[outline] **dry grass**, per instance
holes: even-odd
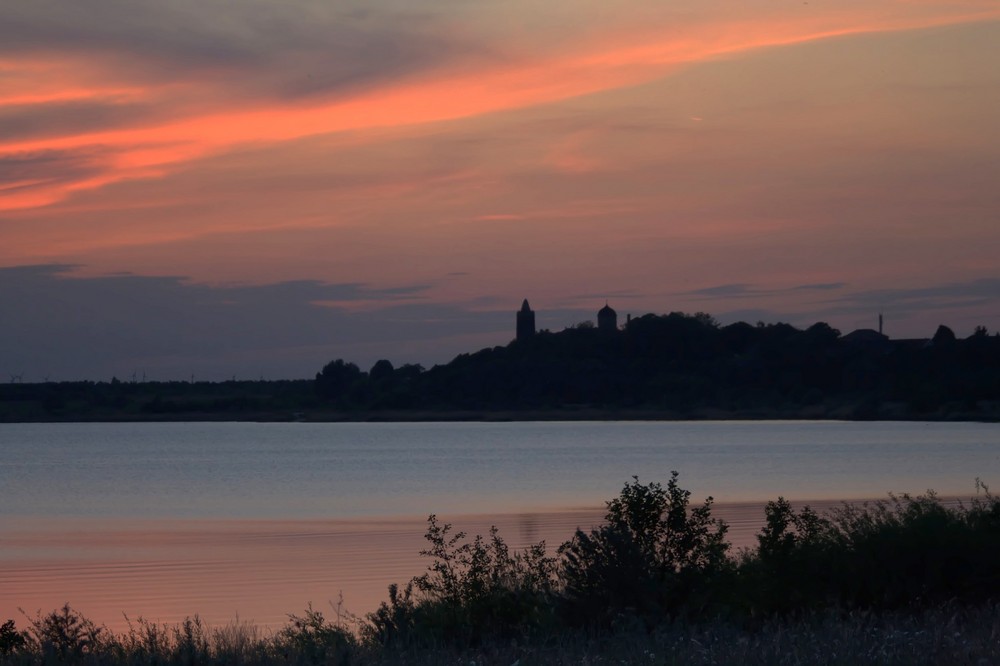
[[[972,608],[946,606],[917,613],[818,613],[796,619],[771,620],[755,628],[737,627],[727,623],[677,624],[648,631],[637,629],[596,637],[568,632],[525,643],[514,640],[488,644],[475,649],[456,650],[445,647],[393,652],[352,641],[348,650],[319,642],[312,651],[289,642],[286,632],[268,632],[241,620],[219,627],[204,627],[195,619],[179,625],[159,625],[139,620],[121,635],[106,634],[95,646],[76,652],[45,652],[37,642],[0,658],[0,665],[57,664],[87,664],[117,666],[163,666],[187,664],[262,666],[281,664],[321,664],[365,666],[369,664],[488,666],[586,664],[594,665],[631,664],[702,666],[725,664],[756,666],[840,665],[984,666],[1000,663],[1000,606],[993,604]]]

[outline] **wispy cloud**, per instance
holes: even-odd
[[[717,298],[744,298],[766,294],[774,292],[757,289],[748,284],[742,283],[737,283],[733,284],[726,284],[703,288],[682,293],[687,296]]]
[[[554,329],[593,316],[606,298],[621,312],[688,310],[808,323],[824,319],[842,329],[869,325],[877,312],[916,335],[941,319],[997,317],[993,285],[999,196],[994,180],[1000,147],[995,110],[1000,77],[994,64],[1000,15],[996,0],[910,2],[853,0],[824,3],[706,0],[691,3],[581,0],[481,2],[198,0],[138,4],[124,0],[0,2],[0,265],[76,264],[78,269],[0,273],[0,289],[21,314],[0,347],[38,360],[61,358],[70,364],[137,356],[140,346],[164,364],[220,366],[285,351],[292,374],[334,354],[364,362],[366,353],[417,362],[508,340],[514,310],[526,296],[539,311],[539,325]],[[27,321],[92,337],[93,354],[71,339],[69,354]],[[160,333],[138,326],[137,318],[161,324]],[[81,326],[80,303],[94,315]],[[422,344],[427,357],[404,356]]]
[[[1000,278],[984,278],[975,280],[920,287],[864,290],[846,294],[830,303],[841,304],[845,307],[866,309],[879,308],[890,308],[895,312],[933,311],[945,309],[950,310],[972,306],[980,307],[1000,305]]]
[[[134,177],[152,177],[204,155],[254,143],[287,141],[332,132],[433,123],[530,106],[642,83],[682,65],[750,50],[875,31],[912,29],[1000,15],[997,7],[981,3],[956,9],[898,6],[895,14],[855,3],[850,10],[759,16],[747,11],[728,21],[691,21],[679,32],[674,14],[657,15],[642,31],[612,31],[608,37],[593,39],[591,24],[565,32],[558,52],[535,35],[505,47],[511,36],[475,26],[474,15],[457,24],[446,12],[416,12],[392,2],[358,4],[298,3],[292,7],[259,1],[240,3],[182,1],[136,5],[114,0],[89,0],[68,6],[51,2],[7,3],[0,9],[0,66],[6,79],[18,83],[9,93],[0,156],[48,150],[66,151],[99,147],[116,152],[100,176],[36,190],[33,197],[0,197],[0,210],[39,206],[58,201],[75,191]],[[559,168],[592,170],[596,162],[573,148],[553,158]],[[93,98],[59,99],[61,88],[81,89],[80,81],[96,90]],[[110,90],[132,89],[126,100],[116,99]]]
[[[830,283],[818,283],[801,285],[791,288],[792,290],[799,291],[834,291],[842,289],[846,287],[848,283],[842,282],[832,282]]]
[[[599,301],[602,306],[605,300],[614,299],[621,299],[625,300],[638,298],[643,295],[641,291],[637,289],[615,289],[605,292],[578,293],[559,298],[560,302],[569,303],[587,303],[591,302],[596,303]]]
[[[824,292],[840,290],[847,285],[843,282],[834,282],[830,283],[818,283],[776,288],[763,288],[745,283],[724,284],[680,293],[682,295],[700,298],[735,299],[762,297],[791,292]]]
[[[810,290],[842,292],[835,297],[798,303],[794,306],[770,298],[776,294],[800,291],[798,287],[787,290],[755,290],[744,285],[732,285],[700,291],[708,298],[718,298],[722,303],[728,297],[736,300],[757,297],[767,306],[754,308],[720,308],[718,318],[722,321],[789,321],[805,326],[817,321],[838,321],[845,331],[857,326],[872,326],[878,314],[885,313],[897,336],[902,323],[911,331],[909,335],[929,334],[938,323],[944,323],[946,319],[956,326],[960,323],[971,331],[972,326],[996,319],[982,313],[995,312],[1000,305],[1000,278],[981,279],[913,287],[851,290],[840,284],[804,285]]]

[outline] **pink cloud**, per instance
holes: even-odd
[[[84,99],[104,100],[113,105],[124,99],[152,100],[163,107],[152,117],[125,125],[59,133],[56,126],[47,137],[21,138],[14,134],[0,140],[0,158],[50,151],[74,151],[100,146],[110,152],[101,174],[61,183],[22,182],[19,188],[0,190],[0,210],[28,209],[49,205],[81,191],[128,179],[154,178],[205,156],[249,145],[297,140],[304,137],[382,127],[412,127],[538,105],[642,83],[664,75],[678,66],[768,47],[783,46],[867,32],[905,30],[999,17],[1000,9],[927,8],[921,5],[897,8],[895,13],[859,4],[848,11],[813,11],[792,16],[693,22],[686,32],[665,26],[568,44],[558,53],[541,52],[498,64],[478,63],[472,71],[446,67],[385,82],[335,98],[248,99],[236,104],[219,91],[220,81],[178,81],[122,86],[106,57],[85,63],[62,60],[56,55],[4,61],[3,70],[20,82],[0,104],[35,104]],[[555,167],[573,171],[597,169],[596,159],[566,149],[550,159]],[[72,83],[75,77],[84,80],[90,87]]]

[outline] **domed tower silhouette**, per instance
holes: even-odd
[[[598,326],[598,330],[604,332],[617,332],[617,314],[615,310],[611,308],[606,302],[605,306],[599,310],[597,314]]]
[[[521,309],[516,313],[516,340],[524,340],[532,337],[535,333],[535,313],[531,310],[527,299],[524,299]]]

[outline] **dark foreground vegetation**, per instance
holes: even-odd
[[[1000,664],[1000,501],[983,488],[976,499],[953,508],[933,496],[904,496],[818,515],[807,507],[797,511],[783,499],[768,504],[756,547],[733,554],[725,538],[727,525],[712,516],[711,498],[694,507],[674,475],[666,485],[631,482],[607,506],[606,523],[589,531],[579,531],[552,554],[541,544],[512,553],[496,531],[470,540],[430,516],[425,554],[431,561],[426,573],[401,588],[393,584],[380,608],[362,619],[336,612],[332,619],[311,608],[279,630],[265,634],[247,623],[208,629],[195,618],[170,627],[137,620],[125,634],[113,634],[67,608],[28,618],[23,630],[10,621],[0,627],[0,664],[92,663],[97,664],[572,664]]]
[[[787,324],[734,324],[722,327],[708,315],[673,313],[632,318],[621,329],[601,330],[585,323],[556,333],[544,331],[509,344],[457,356],[452,362],[426,370],[418,365],[396,366],[382,359],[366,371],[340,358],[325,365],[313,380],[284,381],[168,382],[143,381],[12,383],[0,385],[0,421],[147,420],[388,420],[796,418],[1000,420],[1000,337],[981,327],[963,340],[943,325],[928,339],[891,340],[872,330],[844,335],[822,322],[801,330]]]

